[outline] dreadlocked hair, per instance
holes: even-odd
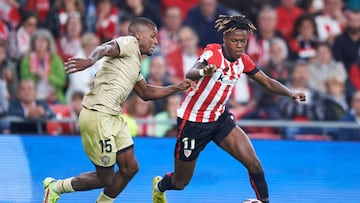
[[[216,28],[218,32],[223,32],[223,34],[233,31],[237,29],[245,30],[249,32],[252,32],[256,30],[256,28],[251,21],[247,19],[244,15],[232,16],[223,15],[219,15],[218,19],[214,22],[216,23],[215,28]]]

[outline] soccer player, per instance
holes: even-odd
[[[268,189],[262,166],[245,132],[236,125],[233,115],[225,107],[234,86],[242,73],[245,73],[268,90],[274,93],[290,97],[294,100],[306,101],[304,93],[295,93],[277,81],[269,77],[256,67],[254,63],[244,51],[247,44],[248,34],[256,29],[254,25],[246,18],[242,15],[238,16],[219,16],[216,22],[216,27],[218,31],[223,32],[223,44],[208,44],[197,62],[194,66],[185,76],[195,82],[196,88],[191,87],[187,92],[183,101],[177,112],[178,135],[175,147],[175,172],[166,174],[163,178],[156,176],[153,181],[153,203],[163,203],[167,202],[165,194],[165,190],[182,190],[189,183],[194,171],[197,159],[200,153],[210,141],[214,141],[217,145],[227,152],[240,162],[247,168],[249,175],[251,184],[256,194],[257,199],[265,203],[269,202]]]
[[[83,99],[83,108],[80,113],[79,118],[79,124],[83,147],[87,155],[95,167],[95,171],[81,174],[76,177],[67,178],[63,180],[56,180],[50,177],[46,178],[43,182],[45,193],[43,203],[54,203],[58,201],[60,194],[78,191],[84,191],[99,188],[105,188],[96,201],[98,203],[112,203],[114,200],[138,171],[138,164],[134,155],[134,149],[133,142],[125,122],[121,115],[121,110],[120,106],[128,96],[133,89],[143,100],[154,99],[164,97],[178,91],[186,90],[191,84],[191,80],[186,80],[176,85],[172,85],[163,87],[148,85],[140,73],[140,61],[141,55],[151,55],[157,43],[157,29],[154,23],[148,19],[139,17],[133,20],[129,27],[129,36],[121,37],[115,39],[98,46],[86,59],[76,58],[70,58],[65,64],[66,73],[71,73],[83,70],[92,65],[99,59],[105,56],[102,67],[97,73],[95,77],[90,91]],[[120,169],[114,173],[114,168],[115,162]]]

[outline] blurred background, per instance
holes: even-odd
[[[208,43],[222,43],[222,37],[214,28],[216,17],[221,14],[235,15],[244,14],[257,26],[257,31],[249,36],[247,52],[261,70],[294,90],[305,92],[308,99],[305,103],[294,102],[287,98],[270,94],[243,74],[233,91],[227,107],[235,116],[240,126],[247,132],[264,164],[274,202],[360,202],[360,186],[356,181],[359,174],[360,116],[360,2],[356,0],[190,0],[182,1],[162,0],[0,0],[0,154],[2,162],[0,166],[0,183],[9,183],[0,185],[0,202],[41,202],[41,181],[47,174],[60,178],[75,175],[83,171],[92,170],[92,166],[82,151],[77,120],[83,96],[87,93],[95,74],[101,67],[101,59],[87,70],[70,75],[65,74],[63,62],[72,57],[86,57],[96,46],[113,38],[127,35],[127,29],[132,19],[138,16],[150,18],[157,24],[159,45],[152,56],[143,57],[141,70],[148,83],[155,85],[167,85],[179,82],[196,61]],[[133,93],[121,107],[134,139],[141,170],[118,201],[133,202],[149,202],[151,177],[172,170],[172,155],[176,132],[176,109],[180,104],[183,94],[179,93],[160,100],[145,102]],[[169,192],[169,201],[174,202],[192,202],[237,202],[253,196],[244,168],[214,146],[210,144],[200,158],[194,180],[184,192]],[[71,198],[78,198],[77,202],[92,202],[100,191],[63,195],[61,202],[72,202]],[[49,159],[56,161],[50,165]]]

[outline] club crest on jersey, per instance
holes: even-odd
[[[204,52],[203,53],[201,56],[199,61],[201,62],[206,61],[212,56],[213,56],[213,52],[209,50]]]
[[[110,157],[106,155],[102,156],[101,157],[101,161],[105,166],[109,165],[110,161]]]
[[[193,150],[189,150],[185,149],[184,152],[185,157],[187,158],[191,155],[192,151]]]
[[[130,38],[128,37],[122,37],[124,38],[120,38],[120,41],[124,44],[128,44],[130,42]]]

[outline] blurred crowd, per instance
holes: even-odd
[[[35,119],[69,118],[76,119],[81,107],[82,96],[87,93],[96,71],[101,67],[101,60],[85,71],[69,75],[65,74],[63,62],[72,57],[85,57],[98,45],[119,36],[128,35],[128,26],[132,19],[139,16],[147,17],[157,23],[159,44],[153,56],[142,58],[142,72],[148,83],[155,85],[167,85],[176,83],[184,79],[185,73],[194,65],[205,46],[210,43],[222,43],[222,36],[214,28],[216,18],[221,14],[233,15],[244,14],[256,25],[257,31],[250,36],[248,42],[247,53],[265,73],[292,89],[305,92],[308,100],[303,103],[291,101],[289,98],[272,95],[243,75],[233,91],[228,107],[237,119],[256,119],[269,120],[282,119],[298,121],[344,121],[360,124],[360,1],[352,0],[191,0],[184,1],[167,0],[0,0],[0,113],[5,118],[21,118],[29,121]],[[176,118],[176,109],[182,100],[183,94],[176,94],[160,100],[152,101],[143,101],[133,93],[123,106],[124,116],[134,136],[151,136],[160,137],[176,135],[176,126],[171,124],[137,123],[137,119],[155,119],[158,123]],[[321,128],[267,128],[244,128],[248,132],[280,133],[284,138],[291,139],[300,134],[322,134]],[[75,134],[79,131],[76,123],[46,122],[43,127],[50,134]],[[1,124],[2,133],[32,132],[34,123],[5,122]],[[332,139],[360,139],[360,129],[329,129],[328,133]]]

